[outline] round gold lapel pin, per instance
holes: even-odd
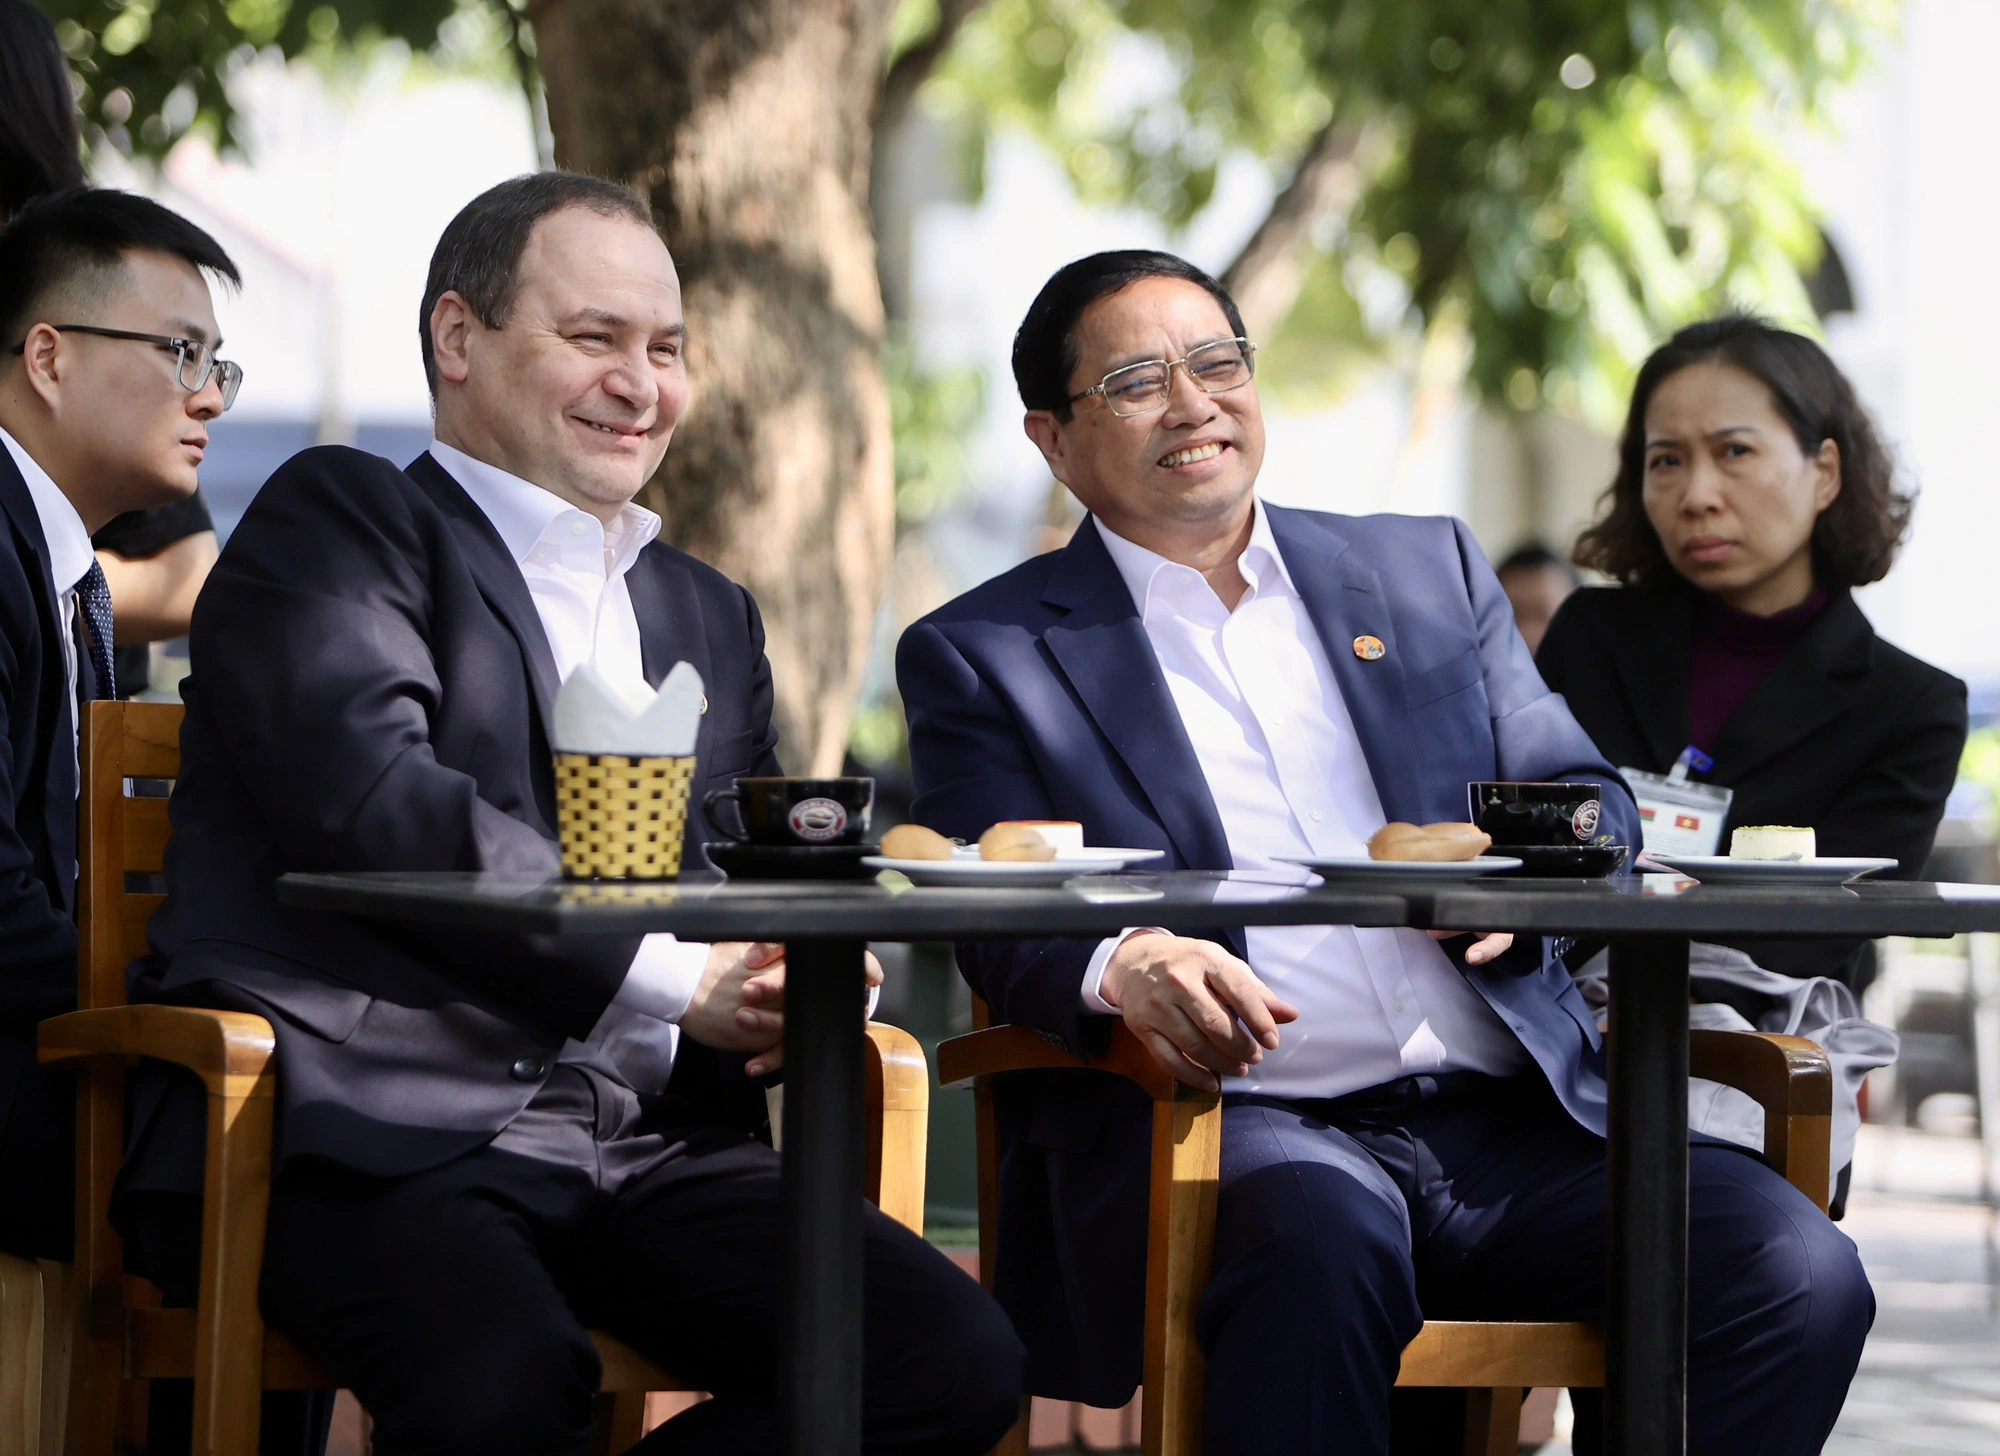
[[[1380,639],[1371,635],[1363,635],[1355,638],[1352,645],[1353,653],[1360,659],[1367,662],[1377,661],[1386,655],[1386,647]]]

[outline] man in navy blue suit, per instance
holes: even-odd
[[[7,544],[0,547],[0,1252],[67,1260],[72,1242],[73,1080],[37,1066],[34,1037],[39,1019],[75,1008],[78,969],[75,909],[79,700],[113,696],[111,602],[89,536],[122,511],[172,504],[193,494],[211,423],[233,399],[241,372],[214,354],[220,342],[207,274],[237,282],[236,265],[200,228],[148,199],[115,191],[77,188],[48,195],[22,208],[0,234],[0,520]]]
[[[1255,494],[1264,441],[1249,342],[1233,302],[1215,280],[1165,253],[1097,254],[1059,270],[1028,310],[1012,358],[1031,439],[1090,515],[1067,548],[1029,561],[915,624],[898,650],[922,823],[969,839],[1000,819],[1077,819],[1090,843],[1160,848],[1174,869],[1256,871],[1290,856],[1356,854],[1385,822],[1461,820],[1469,780],[1601,781],[1605,833],[1638,844],[1637,810],[1616,775],[1536,672],[1493,574],[1462,524],[1444,518],[1342,517],[1268,506]],[[1140,926],[1096,944],[1072,940],[962,945],[962,971],[1001,1021],[1031,1025],[1086,1053],[1118,1015],[1180,1080],[1225,1093],[1214,1269],[1197,1317],[1207,1365],[1208,1452],[1387,1452],[1399,1353],[1425,1319],[1601,1320],[1606,1259],[1605,1086],[1598,1028],[1550,946],[1497,934],[1446,945],[1413,931],[1303,926],[1176,936]],[[1872,1297],[1852,1244],[1771,1168],[1743,1151],[1699,1145],[1691,1154],[1690,1449],[1816,1453],[1833,1425],[1872,1317]],[[1110,1079],[1052,1075],[1009,1090],[1001,1100],[1002,1192],[997,1291],[1029,1348],[1032,1391],[1115,1407],[1130,1396],[1140,1365],[1147,1142],[1144,1098]],[[1400,1406],[1396,1446],[1411,1449]]]

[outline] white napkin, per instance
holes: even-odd
[[[677,663],[656,694],[640,685],[635,691],[613,683],[586,661],[560,685],[554,715],[555,749],[560,752],[648,757],[687,756],[694,752],[703,697],[703,685],[699,673],[685,661]]]

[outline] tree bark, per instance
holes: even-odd
[[[883,315],[867,201],[872,125],[894,0],[536,0],[531,9],[558,165],[626,182],[647,198],[681,272],[694,399],[644,499],[665,518],[665,538],[716,566],[752,590],[766,618],[783,759],[792,773],[837,773],[893,543],[893,474],[889,406],[879,367]]]
[[[1331,211],[1352,206],[1359,194],[1362,179],[1359,158],[1363,133],[1357,126],[1330,122],[1307,148],[1290,181],[1273,202],[1271,211],[1220,279],[1235,299],[1251,337],[1267,335],[1280,326],[1296,301],[1309,262],[1307,248],[1314,225]]]

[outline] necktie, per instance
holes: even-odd
[[[113,659],[114,627],[113,607],[107,581],[99,563],[93,558],[89,569],[77,584],[76,592],[87,630],[86,634],[91,664],[96,678],[95,698],[110,699],[117,697],[117,684]]]

